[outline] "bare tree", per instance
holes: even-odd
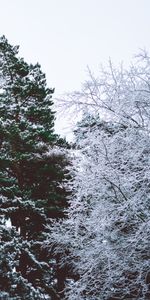
[[[128,70],[125,69],[122,63],[119,68],[115,68],[110,59],[107,67],[105,68],[101,66],[98,77],[95,77],[89,68],[87,68],[88,76],[88,80],[86,80],[82,86],[81,91],[75,91],[62,96],[62,97],[55,99],[55,104],[58,112],[67,118],[77,120],[81,117],[84,112],[99,113],[102,118],[106,120],[114,120],[118,122],[129,122],[142,126],[149,126],[150,106],[149,98],[150,92],[150,58],[146,52],[147,51],[141,51],[141,53],[135,57],[133,62]]]
[[[130,71],[125,71],[122,67],[118,70],[113,67],[110,61],[109,69],[102,72],[100,78],[95,78],[90,72],[90,81],[86,82],[82,92],[72,94],[72,99],[63,99],[68,108],[82,110],[84,117],[77,127],[76,132],[77,149],[71,173],[75,179],[69,183],[72,194],[70,200],[70,205],[67,211],[68,218],[60,223],[56,222],[48,239],[49,244],[56,245],[56,251],[60,254],[62,267],[70,266],[78,277],[66,282],[65,299],[74,300],[96,300],[129,299],[148,300],[150,296],[149,242],[150,226],[149,199],[150,191],[150,136],[149,132],[150,110],[150,92],[149,88],[150,60],[145,52],[138,56],[136,66],[131,66]]]

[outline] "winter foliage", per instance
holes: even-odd
[[[60,222],[54,222],[53,231],[49,236],[49,244],[55,246],[55,251],[60,255],[62,268],[70,270],[73,275],[67,274],[66,281],[65,299],[74,300],[95,300],[136,299],[145,300],[150,298],[150,250],[149,246],[150,222],[150,136],[149,132],[150,110],[150,59],[145,52],[137,57],[136,64],[131,66],[129,71],[122,69],[115,69],[110,61],[108,70],[102,70],[99,78],[95,78],[90,72],[90,79],[84,84],[82,92],[76,92],[69,97],[62,100],[67,109],[77,109],[84,112],[82,121],[78,123],[75,133],[76,139],[76,152],[71,173],[74,180],[69,182],[69,186],[73,194],[70,198],[70,204],[67,212],[68,218]]]
[[[11,46],[5,37],[0,37],[0,148],[1,152],[0,163],[0,242],[0,299],[5,300],[37,299],[96,300],[123,300],[131,299],[146,300],[150,299],[150,245],[149,241],[150,227],[150,59],[147,53],[143,52],[138,55],[129,70],[125,70],[122,65],[118,68],[114,67],[111,61],[106,69],[102,68],[96,79],[89,69],[89,78],[83,86],[82,90],[68,95],[63,99],[59,99],[58,106],[68,114],[75,113],[82,115],[82,119],[77,124],[74,130],[75,140],[71,147],[67,142],[54,133],[55,114],[53,110],[52,94],[54,90],[47,87],[45,75],[42,73],[40,65],[27,64],[23,59],[18,57],[18,47]]]

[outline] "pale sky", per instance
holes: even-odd
[[[137,53],[140,48],[146,48],[150,53],[150,0],[0,0],[0,7],[1,11],[0,22],[0,35],[5,35],[11,44],[16,45],[20,45],[20,54],[27,62],[36,63],[37,61],[42,65],[42,70],[46,73],[48,85],[56,88],[55,96],[58,97],[61,93],[80,89],[81,84],[86,78],[86,70],[87,64],[93,71],[97,71],[100,63],[105,65],[110,56],[114,64],[123,61],[128,65],[131,60],[133,55]]]

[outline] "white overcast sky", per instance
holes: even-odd
[[[48,85],[56,88],[55,97],[62,93],[79,89],[81,84],[86,78],[86,66],[88,65],[93,71],[97,71],[100,63],[106,64],[107,60],[111,57],[112,61],[116,63],[123,61],[128,64],[131,60],[133,55],[139,51],[139,48],[146,48],[150,53],[150,0],[0,0],[0,8],[1,12],[0,21],[0,35],[5,35],[8,39],[10,43],[20,45],[20,54],[27,62],[36,63],[37,61],[42,65],[42,70],[46,73]]]

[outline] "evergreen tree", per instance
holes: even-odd
[[[39,64],[33,65],[28,65],[23,59],[18,57],[18,46],[14,47],[10,45],[4,35],[0,40],[0,98],[1,102],[0,107],[0,146],[1,150],[0,167],[0,179],[1,195],[0,206],[2,218],[1,221],[1,275],[0,280],[2,295],[3,299],[43,299],[45,294],[50,299],[59,299],[54,290],[54,270],[50,254],[42,247],[46,232],[45,227],[49,222],[49,218],[59,218],[65,216],[63,211],[67,204],[66,199],[67,194],[63,183],[67,174],[67,143],[54,133],[54,123],[55,117],[52,108],[53,103],[52,96],[54,90],[47,87],[45,75],[42,72]],[[12,228],[7,228],[7,219],[11,224]]]

